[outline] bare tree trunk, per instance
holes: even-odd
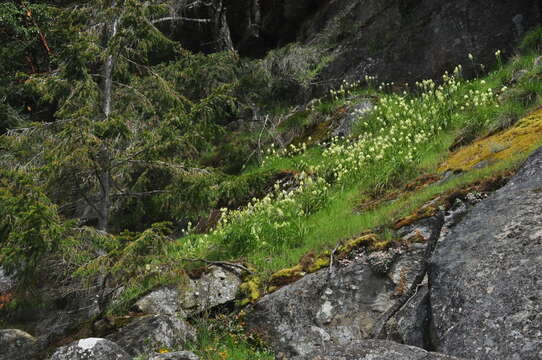
[[[259,0],[253,0],[252,3],[252,7],[251,12],[249,18],[249,33],[250,31],[252,37],[257,38],[259,37],[259,31],[261,23],[261,14]]]
[[[107,232],[109,223],[111,200],[110,196],[111,192],[110,173],[108,168],[100,170],[99,179],[101,190],[101,197],[100,202],[98,207],[99,213],[98,229]],[[109,154],[105,155],[108,157]]]
[[[104,231],[108,230],[111,202],[111,176],[110,171],[111,157],[106,145],[104,144],[100,152],[100,158],[98,161],[98,166],[97,175],[100,187],[100,199],[97,207],[99,211],[99,215],[98,229]],[[103,93],[102,110],[106,121],[110,117],[112,110],[112,95],[113,73],[115,65],[115,60],[113,54],[109,54],[104,67],[104,78]],[[109,42],[116,36],[118,28],[119,19],[117,16],[112,23],[107,35],[107,44],[109,48]],[[114,2],[112,6],[116,6]]]
[[[113,70],[115,65],[114,62],[114,58],[112,54],[109,54],[106,61],[104,68],[104,79],[103,100],[102,109],[106,119],[111,115],[112,94]],[[118,24],[119,19],[117,18],[112,22],[110,34],[108,34],[108,42],[117,34],[117,30]]]
[[[260,32],[262,19],[261,12],[260,0],[246,0],[251,3],[247,6],[246,13],[247,23],[246,28],[244,32],[242,40],[239,43],[244,44],[254,39],[258,39],[260,36]]]
[[[214,9],[215,13],[215,17],[214,22],[216,25],[216,32],[217,36],[216,45],[216,51],[234,51],[234,47],[227,19],[227,9],[223,2],[224,1],[219,1],[217,5]]]

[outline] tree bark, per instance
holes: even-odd
[[[102,147],[98,164],[97,175],[100,187],[100,201],[97,207],[99,211],[99,215],[98,229],[107,232],[109,223],[111,200],[111,176],[110,172],[111,156],[105,144]],[[102,109],[104,116],[104,120],[108,120],[112,111],[112,96],[113,74],[115,63],[115,58],[111,52],[107,57],[104,67],[104,77],[103,94]],[[117,16],[107,28],[108,33],[106,37],[107,47],[110,48],[110,41],[116,36],[118,28],[119,19]],[[116,5],[113,2],[113,7]]]
[[[106,61],[104,68],[104,78],[103,101],[102,108],[105,118],[108,119],[111,113],[112,96],[113,70],[115,65],[114,60],[113,54],[109,54]],[[118,24],[119,19],[117,17],[111,25],[109,33],[107,37],[108,44],[115,35],[116,37]]]
[[[98,207],[99,213],[99,219],[97,228],[102,231],[107,232],[109,224],[110,211],[111,201],[111,190],[110,173],[108,169],[100,169],[99,179],[101,190],[101,196],[100,203]],[[110,154],[103,154],[108,157]]]
[[[214,21],[216,25],[216,51],[234,51],[234,47],[233,42],[231,38],[231,34],[227,19],[227,9],[223,2],[224,1],[219,1],[217,5],[214,10],[215,12],[215,19]]]
[[[259,31],[261,24],[261,13],[259,0],[253,0],[252,3],[252,7],[249,19],[249,25],[248,29],[252,37],[257,38],[259,37]]]

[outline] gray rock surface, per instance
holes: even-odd
[[[179,289],[174,287],[164,287],[155,290],[140,299],[136,302],[135,307],[141,312],[149,314],[156,314],[173,315],[178,314],[181,318],[186,318],[186,314],[182,308],[179,299],[180,298]]]
[[[104,293],[109,289],[101,287],[102,282],[98,279],[89,286],[78,278],[69,278],[61,280],[58,276],[60,270],[50,269],[48,279],[41,279],[32,290],[35,303],[39,303],[39,311],[35,311],[31,306],[23,306],[15,307],[9,314],[10,322],[24,324],[25,329],[36,337],[41,345],[46,346],[55,342],[85,327],[84,324],[99,314],[103,308]],[[91,334],[83,334],[84,337]]]
[[[366,75],[377,75],[379,81],[411,82],[415,80],[440,77],[445,70],[452,70],[455,65],[462,64],[467,74],[480,70],[480,64],[489,65],[495,63],[495,49],[501,49],[504,57],[513,55],[512,47],[518,43],[525,31],[539,23],[542,17],[540,1],[534,0],[504,1],[483,0],[475,2],[467,0],[421,0],[417,1],[371,0],[337,0],[323,3],[317,11],[307,14],[309,18],[301,28],[298,37],[305,43],[328,43],[332,50],[333,58],[320,75],[323,80],[350,78],[361,79]],[[472,63],[466,56],[472,53],[475,59]]]
[[[435,216],[421,219],[409,225],[401,227],[397,232],[397,233],[403,240],[408,241],[422,241],[427,242],[431,236],[435,231],[440,231],[439,222]]]
[[[435,353],[428,352],[420,348],[399,344],[394,342],[381,340],[366,340],[352,342],[345,345],[335,345],[319,349],[309,354],[293,358],[293,360],[452,360],[457,358]]]
[[[175,316],[159,315],[148,315],[134,320],[106,338],[118,344],[133,356],[144,354],[151,354],[162,348],[175,349],[180,347],[190,340],[195,340],[195,330],[187,323]]]
[[[33,330],[40,339],[40,342],[51,343],[67,335],[71,332],[77,329],[80,325],[98,315],[101,311],[99,300],[94,291],[76,291],[66,295],[62,295],[48,299],[45,293],[42,298],[46,300],[44,308],[40,311],[32,321],[33,325]]]
[[[191,352],[185,351],[180,351],[178,352],[174,352],[154,355],[149,357],[149,360],[199,360],[198,356]]]
[[[49,360],[131,360],[131,357],[118,345],[108,340],[100,338],[86,338],[74,342],[69,345],[59,348]]]
[[[37,340],[29,334],[21,330],[15,329],[2,329],[0,332],[0,360],[23,360],[32,359],[34,355],[38,350]]]
[[[420,243],[415,243],[410,245],[408,251],[403,252],[402,256],[398,257],[389,270],[388,275],[395,285],[405,289],[403,290],[396,288],[397,295],[401,295],[406,289],[410,288],[415,278],[422,269],[422,263],[424,259],[426,244]]]
[[[433,255],[430,274],[431,302],[434,332],[433,342],[438,351],[467,358],[513,360],[542,358],[542,161],[542,149],[538,149],[526,162],[508,184],[474,206],[464,218],[444,236],[440,239]]]
[[[217,266],[211,266],[210,271],[203,274],[199,279],[191,280],[185,289],[180,292],[180,301],[183,311],[189,315],[196,314],[214,307],[234,300],[236,296],[242,281],[239,274],[234,273]]]
[[[345,115],[339,122],[333,130],[332,133],[333,136],[347,136],[351,135],[354,125],[359,121],[371,113],[374,107],[373,101],[369,99],[365,98],[360,101],[351,107]]]
[[[153,314],[175,315],[182,318],[209,310],[215,307],[229,302],[235,300],[241,282],[241,277],[238,273],[229,271],[217,266],[211,266],[208,272],[203,273],[200,278],[188,280],[187,284],[176,287],[162,287],[151,292],[137,301],[135,305],[136,309],[144,313]]]
[[[453,206],[444,213],[442,228],[437,216],[422,219],[398,229],[397,234],[402,237],[404,241],[424,241],[424,243],[413,243],[408,246],[412,249],[397,259],[388,274],[395,284],[400,284],[396,290],[403,293],[412,286],[414,278],[420,273],[426,252],[427,243],[431,237],[438,239],[448,233],[467,212],[471,205],[478,201],[462,201],[458,199]],[[408,299],[388,321],[385,325],[381,335],[382,338],[395,341],[399,343],[425,348],[432,348],[429,332],[431,312],[429,301],[429,289],[426,275],[421,283],[417,285],[413,294]],[[434,200],[426,205],[434,205]]]
[[[385,338],[403,344],[415,346],[422,348],[427,348],[429,344],[429,327],[430,315],[429,292],[427,283],[419,287],[416,293],[387,323],[385,329]]]
[[[0,267],[0,295],[7,292],[11,289],[12,289],[15,284],[15,283],[14,279],[10,276],[7,275],[2,267]]]
[[[395,286],[389,278],[373,271],[369,264],[359,261],[337,270],[331,275],[327,268],[306,276],[296,282],[262,298],[248,315],[246,320],[249,328],[261,335],[268,341],[276,351],[290,356],[307,354],[333,343],[344,345],[368,336],[377,318],[393,304],[392,295]]]

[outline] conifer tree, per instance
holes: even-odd
[[[175,83],[174,75],[178,74],[179,64],[192,56],[162,34],[155,26],[161,19],[174,16],[183,21],[208,21],[181,16],[182,8],[175,8],[164,2],[130,0],[95,0],[79,2],[63,9],[55,26],[62,29],[68,40],[63,46],[54,50],[55,69],[47,73],[30,76],[26,84],[42,96],[42,100],[58,104],[54,122],[35,124],[12,130],[1,140],[11,151],[0,156],[0,160],[4,166],[31,174],[65,215],[82,218],[81,224],[94,219],[97,228],[103,231],[110,231],[111,212],[122,207],[122,203],[134,197],[145,197],[167,194],[166,186],[179,177],[206,172],[197,166],[197,154],[220,132],[215,120],[226,113],[234,111],[235,101],[231,95],[231,86],[217,86],[196,98],[187,98]],[[158,64],[163,57],[173,59],[167,64]],[[187,6],[195,2],[179,2]]]

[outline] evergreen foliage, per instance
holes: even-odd
[[[153,19],[167,14],[169,8],[162,4],[127,0],[115,2],[105,1],[88,1],[56,10],[58,17],[55,25],[66,35],[63,42],[54,49],[55,69],[45,73],[26,73],[25,88],[39,97],[41,103],[56,104],[52,122],[26,125],[10,132],[4,141],[12,151],[1,159],[9,168],[16,168],[24,163],[24,170],[37,175],[48,194],[66,216],[81,218],[81,223],[93,224],[104,230],[122,230],[119,226],[139,223],[138,229],[159,219],[150,215],[111,223],[111,218],[124,217],[127,208],[141,208],[143,212],[165,214],[157,208],[156,203],[171,203],[166,197],[176,191],[171,185],[198,174],[209,174],[199,164],[200,155],[215,144],[224,133],[223,128],[238,112],[242,106],[239,100],[243,95],[250,101],[250,93],[241,87],[243,67],[240,60],[233,53],[221,53],[209,56],[191,54],[164,36],[153,24]],[[4,115],[5,128],[18,124],[16,114],[8,101]],[[13,18],[22,9],[12,5]],[[167,220],[178,220],[171,216]]]
[[[67,227],[58,215],[57,208],[44,193],[42,189],[34,184],[34,179],[21,172],[13,171],[1,171],[0,176],[0,257],[4,269],[9,273],[14,273],[24,280],[29,280],[42,258],[58,250],[60,244],[66,236]]]
[[[528,54],[533,52],[538,53],[542,52],[542,26],[539,26],[529,32],[528,32],[520,44],[519,48],[524,54]]]
[[[70,234],[81,234],[86,225],[114,234],[125,230],[144,231],[154,223],[170,221],[178,233],[190,222],[208,216],[210,210],[221,201],[221,183],[227,179],[220,169],[238,149],[224,144],[225,127],[262,98],[254,89],[259,85],[258,67],[229,51],[210,55],[193,54],[165,36],[154,24],[166,17],[181,14],[189,2],[180,2],[173,5],[167,2],[129,0],[80,1],[0,2],[2,53],[0,60],[0,133],[5,133],[0,139],[0,163],[7,175],[2,176],[3,211],[18,215],[2,226],[6,240],[1,243],[2,263],[11,269],[31,268],[45,254],[58,250],[62,227],[70,228]],[[221,149],[212,169],[207,166],[206,155]],[[71,236],[84,242],[95,236],[85,230],[86,236]],[[28,224],[35,224],[36,230],[23,234]],[[112,249],[99,240],[100,252]],[[226,168],[239,170],[241,165],[226,164]],[[37,212],[26,210],[34,207],[41,209]],[[32,191],[36,196],[25,197]],[[23,245],[35,242],[33,247]]]

